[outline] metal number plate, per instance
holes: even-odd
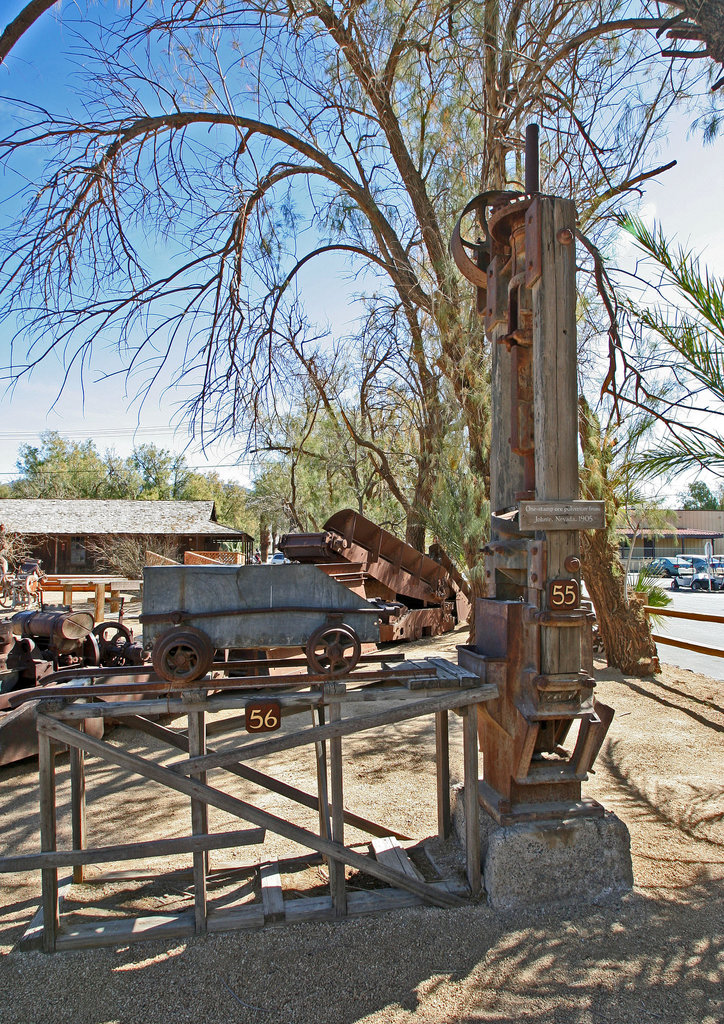
[[[281,724],[281,705],[276,701],[253,701],[245,705],[245,723],[246,731],[250,733],[271,732],[279,729]]]
[[[548,582],[548,608],[558,610],[571,610],[579,607],[580,597],[580,592],[578,580],[573,579],[556,579]]]

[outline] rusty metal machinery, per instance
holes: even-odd
[[[367,599],[383,602],[386,612],[380,627],[380,638],[382,642],[436,635],[451,630],[457,622],[466,620],[469,610],[467,585],[451,563],[441,554],[439,560],[420,552],[353,510],[343,510],[333,514],[320,533],[288,534],[282,537],[279,546],[289,560],[314,564]]]
[[[94,627],[92,614],[80,611],[38,611],[26,610],[0,622],[0,764],[7,764],[35,754],[37,750],[37,735],[31,705],[14,708],[12,702],[15,697],[34,694],[37,688],[52,684],[57,671],[81,671],[100,665],[141,663],[142,646],[134,642],[131,632],[120,623],[102,623]],[[102,723],[89,721],[86,726],[95,735],[102,735]],[[116,642],[109,646],[112,637]]]
[[[581,786],[603,742],[614,711],[593,699],[591,612],[580,600],[579,529],[603,527],[603,503],[578,501],[575,242],[576,211],[571,201],[538,192],[537,128],[530,126],[526,154],[527,194],[485,193],[469,203],[462,217],[475,212],[482,240],[472,243],[464,240],[460,219],[450,246],[460,270],[478,288],[478,306],[492,350],[491,537],[485,549],[485,597],[475,602],[476,645],[459,648],[459,663],[500,686],[500,698],[480,711],[479,734],[484,763],[479,801],[500,824],[604,813],[600,804],[582,798]],[[576,722],[579,727],[573,743],[564,745]]]

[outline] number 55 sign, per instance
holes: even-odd
[[[580,595],[578,582],[574,579],[556,579],[548,582],[548,605],[550,609],[563,610],[570,610],[578,607]]]
[[[275,701],[255,701],[245,704],[245,723],[246,731],[250,733],[273,731],[279,730],[281,722],[281,705]]]

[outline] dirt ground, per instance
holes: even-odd
[[[674,1024],[719,1024],[724,1018],[724,757],[724,699],[719,682],[670,666],[654,681],[629,680],[599,664],[597,695],[616,709],[616,719],[585,791],[624,819],[631,833],[635,890],[620,901],[598,906],[584,903],[513,913],[494,912],[483,902],[456,910],[420,908],[338,922],[320,922],[47,956],[13,949],[38,906],[39,873],[2,876],[0,931],[0,1022],[11,1024],[222,1024],[327,1024],[429,1022],[574,1024],[670,1022]],[[345,739],[345,802],[347,807],[414,837],[431,836],[436,828],[433,722],[420,720]],[[189,802],[111,766],[89,759],[89,844],[94,845],[189,833]],[[31,762],[0,769],[3,853],[33,852],[39,848],[35,764]],[[190,906],[191,881],[178,872],[163,881],[103,882],[87,887],[101,913],[163,913]],[[314,789],[314,772],[308,748],[257,765],[297,787]],[[213,853],[212,865],[249,863],[269,855],[288,856],[301,850],[267,832],[265,846]],[[276,813],[289,813],[289,803],[236,778],[225,788]],[[58,765],[60,816],[59,845],[66,845],[69,796],[67,756]],[[113,738],[133,752],[147,751],[150,740],[128,729],[117,729]],[[452,772],[458,775],[461,743],[459,720],[451,715]],[[211,829],[241,827],[229,815],[211,810]],[[218,907],[232,897],[222,876],[209,895]],[[438,639],[435,653],[453,657],[460,635]],[[294,821],[314,829],[316,814],[295,809]],[[189,858],[153,862],[156,869],[188,867]],[[82,916],[88,913],[75,889],[68,909]],[[301,886],[323,883],[315,867],[301,877]],[[242,878],[241,898],[253,899],[252,883]],[[362,842],[362,834],[348,828],[346,841]],[[170,759],[160,746],[151,745],[161,763]]]

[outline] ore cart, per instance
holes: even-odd
[[[144,571],[143,615],[144,645],[152,641],[152,667],[163,679],[182,686],[204,676],[212,667],[215,651],[227,649],[266,650],[276,648],[304,648],[310,671],[336,677],[352,670],[359,659],[363,642],[378,642],[381,609],[311,565],[286,564],[278,565],[214,566],[199,565],[147,567]]]

